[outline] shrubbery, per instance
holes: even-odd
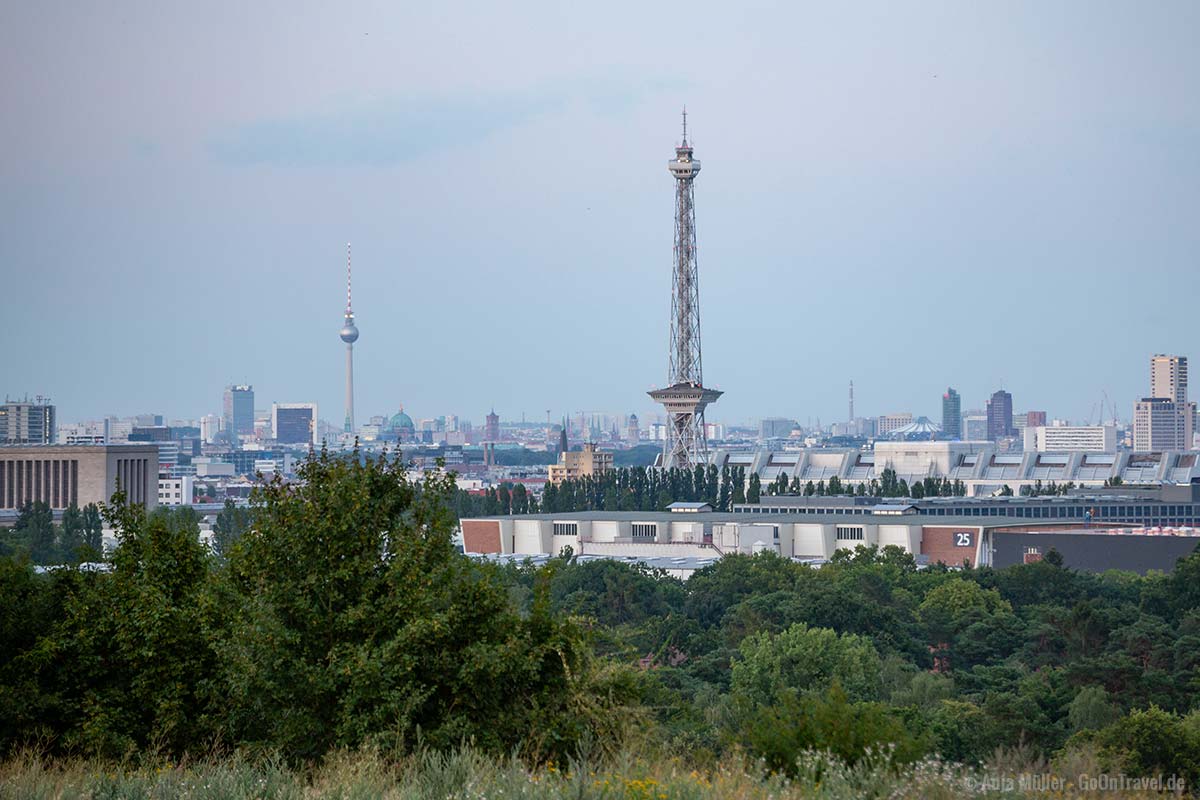
[[[744,754],[779,772],[801,776],[815,751],[829,751],[849,770],[884,760],[896,769],[933,755],[970,766],[984,763],[999,748],[1019,748],[1036,759],[1091,753],[1110,769],[1139,773],[1176,772],[1199,780],[1200,718],[1195,712],[1200,648],[1200,609],[1191,576],[1200,575],[1200,554],[1182,560],[1175,575],[1081,574],[1050,561],[1001,569],[917,569],[912,557],[894,548],[843,551],[819,570],[771,555],[727,556],[685,582],[612,560],[579,562],[567,554],[540,568],[495,565],[461,556],[453,546],[453,483],[435,474],[413,484],[398,460],[342,458],[320,453],[303,466],[298,484],[266,483],[257,490],[250,515],[225,512],[217,555],[198,543],[195,515],[161,509],[148,515],[116,499],[106,512],[121,538],[107,573],[66,567],[37,575],[24,555],[0,558],[0,754],[34,743],[46,753],[113,758],[222,752],[277,754],[292,762],[315,762],[332,752],[365,748],[391,758],[418,750],[519,754],[533,764],[625,750],[682,756],[702,770]]]

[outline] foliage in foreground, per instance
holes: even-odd
[[[547,575],[536,580],[528,609],[513,605],[506,580],[495,567],[460,556],[451,542],[454,523],[445,501],[453,479],[432,473],[420,484],[411,483],[400,461],[344,459],[322,454],[304,463],[298,484],[268,483],[256,492],[254,526],[215,557],[200,544],[194,524],[182,525],[170,514],[150,514],[117,500],[106,512],[120,539],[108,574],[62,569],[46,578],[9,559],[0,565],[0,591],[5,603],[0,645],[0,750],[40,740],[59,753],[86,753],[115,758],[155,749],[164,753],[206,752],[214,743],[282,752],[290,759],[313,759],[335,748],[373,745],[402,754],[421,744],[445,749],[466,742],[499,754],[518,748],[537,759],[573,751],[582,737],[614,742],[632,671],[595,662],[583,627],[550,608]]]
[[[80,760],[48,761],[26,753],[0,764],[0,799],[92,800],[96,798],[133,798],[153,800],[309,800],[317,798],[484,800],[491,798],[526,798],[530,800],[706,800],[858,800],[865,798],[940,800],[981,797],[1031,798],[1060,797],[1161,797],[1159,793],[1126,787],[1123,792],[1081,790],[1076,781],[1079,775],[1101,777],[1097,762],[1085,759],[1055,764],[1015,760],[994,763],[981,770],[969,770],[928,759],[897,769],[884,754],[869,758],[851,766],[827,754],[806,751],[797,761],[793,779],[738,765],[700,772],[676,760],[649,761],[622,756],[595,764],[581,762],[551,763],[532,770],[516,759],[497,759],[469,750],[443,753],[427,752],[392,762],[371,751],[335,752],[314,769],[296,770],[273,758],[251,762],[240,757],[180,764],[164,762],[117,766],[112,763]],[[1042,782],[1052,777],[1063,782],[1061,790],[1048,794],[1044,784],[1028,783],[1035,774]]]
[[[690,770],[745,763],[802,782],[814,751],[833,753],[841,771],[878,769],[882,752],[895,775],[928,768],[932,757],[978,769],[1000,748],[1022,748],[1030,761],[1090,756],[1101,768],[1139,775],[1166,773],[1199,782],[1200,554],[1181,559],[1173,575],[1077,574],[1055,559],[1003,569],[917,569],[912,556],[897,548],[842,550],[821,570],[772,555],[728,556],[683,582],[637,565],[559,557],[542,567],[491,564],[462,557],[451,544],[453,482],[435,474],[414,484],[398,461],[320,456],[303,465],[301,484],[263,484],[246,519],[226,510],[216,554],[199,544],[194,516],[161,510],[148,515],[117,500],[106,510],[121,539],[107,573],[67,567],[38,575],[24,557],[0,558],[0,759],[31,745],[52,758],[93,757],[115,764],[200,753],[276,754],[291,766],[319,764],[332,752],[370,750],[401,763],[415,751],[454,753],[466,744],[494,759],[518,754],[526,765],[626,751],[686,758]]]

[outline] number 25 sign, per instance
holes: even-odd
[[[954,532],[954,544],[958,547],[973,547],[973,536],[972,532]]]

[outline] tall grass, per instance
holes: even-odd
[[[1015,778],[1036,771],[1055,771],[1050,765],[1014,762],[1021,754],[1008,754],[986,768],[992,785],[980,785],[984,772],[972,772],[931,759],[897,769],[885,753],[871,755],[852,768],[825,754],[809,753],[801,757],[797,778],[789,781],[738,762],[701,773],[674,759],[646,760],[627,753],[600,764],[548,764],[532,770],[517,759],[497,760],[468,749],[454,753],[426,753],[393,762],[371,752],[337,753],[311,769],[293,769],[274,759],[249,760],[241,756],[195,762],[116,765],[88,760],[50,760],[28,752],[0,764],[0,798],[44,800],[174,800],[180,798],[203,800],[276,800],[410,798],[437,800],[560,800],[759,800],[893,798],[937,800],[971,797],[1093,797],[1069,786],[1057,792],[1020,786]],[[1083,755],[1069,765],[1070,769],[1098,774],[1094,761]],[[1013,778],[1014,787],[1003,786],[1003,774]],[[1093,796],[1113,797],[1111,791]]]

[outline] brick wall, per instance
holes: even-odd
[[[465,551],[471,553],[502,553],[500,524],[499,520],[464,520],[462,523],[464,546]]]
[[[950,566],[961,566],[964,560],[974,567],[980,535],[979,527],[965,526],[954,527],[944,526],[922,526],[921,554],[928,556],[930,563],[942,562]],[[966,534],[969,539],[969,545],[960,544],[968,540],[963,539],[962,534]]]

